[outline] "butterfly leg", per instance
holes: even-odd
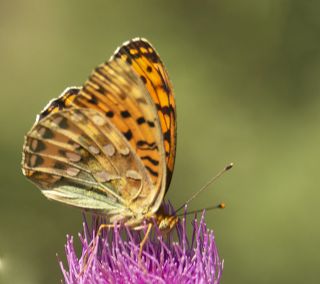
[[[113,224],[101,224],[96,235],[96,237],[99,237],[101,233],[102,230],[105,229],[110,229],[115,227],[115,225]]]
[[[93,255],[92,253],[96,247],[98,243],[99,237],[100,236],[103,229],[110,229],[115,227],[115,225],[113,224],[101,224],[93,241],[91,246],[85,254],[84,259],[84,264],[83,268],[80,273],[80,277],[84,273],[92,261],[92,256],[90,259],[90,254],[91,256]]]
[[[142,258],[142,254],[143,248],[146,242],[147,241],[152,228],[152,223],[149,223],[148,226],[147,230],[143,239],[140,243],[140,246],[138,258],[139,263],[141,263]]]

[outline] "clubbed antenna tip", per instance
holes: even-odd
[[[226,207],[226,204],[223,202],[219,204],[218,207],[218,208],[223,209]]]
[[[225,167],[225,171],[227,171],[231,169],[232,167],[233,169],[234,163],[231,163]]]

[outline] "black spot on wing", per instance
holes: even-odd
[[[130,129],[126,132],[123,132],[123,134],[126,138],[129,142],[132,138],[133,136],[133,135]]]
[[[40,133],[42,138],[45,139],[52,139],[54,136],[53,132],[49,129],[45,127],[41,127],[43,128],[40,128],[38,132]]]
[[[46,150],[46,147],[44,143],[40,140],[33,140],[36,142],[31,143],[32,150],[35,152],[39,152],[44,150],[45,148]]]
[[[151,121],[147,121],[147,122],[150,128],[151,126],[151,128],[155,127],[155,123]]]
[[[116,52],[118,53],[114,54],[114,57],[119,59],[120,57],[121,59],[121,53],[120,52]],[[107,61],[106,64],[108,63]]]
[[[156,108],[158,111],[161,110],[161,105],[159,103],[155,103]]]
[[[140,117],[136,120],[139,125],[140,125],[146,122],[147,121],[143,118],[145,117]]]
[[[149,124],[147,125],[152,128],[155,127],[155,123],[152,121],[146,121],[144,117],[140,117],[135,121],[140,125],[145,123]]]
[[[127,111],[121,111],[121,115],[124,119],[125,118],[131,117],[131,114]]]
[[[130,65],[132,65],[132,59],[128,56],[127,55],[126,62]]]
[[[170,129],[167,130],[167,131],[163,133],[164,140],[165,140],[170,143],[171,141],[171,136]]]
[[[165,114],[170,115],[171,111],[172,111],[170,107],[168,106],[164,106],[161,108],[161,112]]]
[[[67,129],[69,126],[66,118],[62,117],[64,118],[58,123],[60,124],[58,124],[60,128],[65,129]]]
[[[32,166],[35,167],[37,167],[41,165],[41,163],[42,165],[44,161],[42,157],[38,156],[36,156],[34,163]]]
[[[66,155],[66,151],[63,149],[59,149],[58,151],[60,155],[65,157]]]
[[[146,80],[145,76],[141,75],[140,77],[143,83],[146,84],[147,82],[147,78]]]
[[[57,161],[59,162],[55,162],[54,167],[56,169],[64,170],[66,167],[64,163]]]
[[[110,118],[114,117],[114,112],[110,111],[108,111],[107,113],[106,111],[106,116]]]
[[[103,86],[100,84],[99,83],[97,90],[98,92],[105,95],[107,92],[107,90],[103,87],[105,86]]]
[[[91,95],[91,98],[87,101],[90,103],[94,105],[97,105],[98,103],[98,101],[95,95]]]

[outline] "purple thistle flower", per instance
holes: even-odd
[[[78,234],[82,244],[82,252],[79,259],[76,254],[72,236],[67,236],[67,242],[65,246],[68,268],[66,269],[60,260],[60,265],[66,284],[113,283],[210,283],[215,284],[220,283],[224,262],[220,260],[214,237],[213,231],[207,229],[203,212],[199,222],[195,216],[192,225],[192,237],[188,240],[186,229],[186,213],[173,230],[166,235],[162,235],[156,226],[144,246],[141,263],[139,263],[139,246],[144,234],[138,231],[121,226],[117,226],[113,229],[105,230],[97,237],[95,228],[104,222],[99,218],[93,217],[92,230],[84,218],[84,229],[83,234]],[[165,205],[165,212],[169,214],[173,212],[171,205]]]

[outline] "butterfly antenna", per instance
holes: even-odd
[[[214,182],[222,175],[226,172],[230,170],[233,166],[233,163],[231,163],[225,167],[212,178],[201,188],[196,192],[182,205],[175,211],[176,213],[182,209],[188,204],[196,197],[202,192],[205,190]]]
[[[215,209],[224,209],[226,206],[224,202],[222,202],[216,205],[200,209],[187,212],[188,213],[181,213],[177,215],[178,217],[183,216],[185,216],[201,212],[205,210],[206,211],[212,210]]]

